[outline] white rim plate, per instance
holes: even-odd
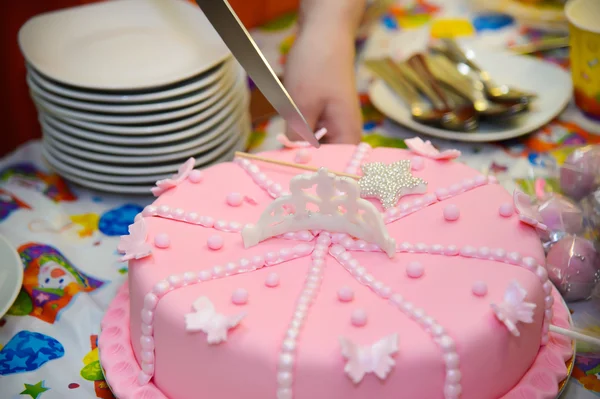
[[[153,183],[159,179],[163,179],[173,174],[187,158],[183,158],[179,161],[156,167],[128,167],[122,166],[118,167],[90,162],[75,158],[64,153],[54,147],[47,141],[43,141],[42,150],[47,161],[63,173],[74,175],[82,179],[91,180],[100,182],[124,184],[134,184]],[[231,129],[223,134],[228,137],[219,147],[211,151],[195,156],[197,166],[213,163],[223,152],[230,148],[238,141],[243,141],[242,137],[250,130],[249,116],[247,114]]]
[[[100,182],[78,177],[62,170],[58,167],[50,162],[44,149],[42,149],[43,155],[48,164],[67,180],[87,188],[107,192],[122,194],[150,195],[153,184],[147,185],[120,185]],[[248,137],[251,131],[247,128],[247,132],[240,139],[237,143],[224,154],[209,164],[201,165],[197,168],[201,169],[211,166],[215,164],[232,160],[236,151],[244,151]],[[160,178],[168,177],[170,175],[166,175]],[[157,180],[159,179],[154,179],[153,182]]]
[[[229,65],[228,70],[216,83],[181,98],[143,104],[113,104],[97,103],[67,98],[50,92],[38,85],[31,76],[27,76],[27,82],[30,90],[36,95],[49,102],[58,106],[63,106],[78,111],[95,113],[120,114],[137,114],[164,111],[187,107],[188,111],[195,105],[210,105],[210,102],[205,102],[204,100],[215,97],[215,94],[228,91],[236,80],[236,74]]]
[[[0,267],[0,318],[5,315],[16,299],[22,287],[24,269],[20,258],[16,250],[6,238],[0,235],[0,258],[1,262]]]
[[[89,140],[83,140],[71,135],[58,127],[54,127],[54,122],[48,122],[46,116],[40,115],[40,123],[45,134],[57,139],[66,144],[85,150],[90,150],[96,153],[104,154],[121,155],[132,157],[144,156],[146,157],[164,154],[170,154],[187,150],[204,145],[221,135],[226,129],[230,128],[233,122],[239,120],[242,114],[247,108],[247,99],[242,99],[238,103],[226,108],[218,114],[223,115],[222,119],[215,117],[216,122],[205,130],[199,128],[195,135],[178,142],[173,140],[175,144],[161,144],[157,146],[146,146],[135,147],[131,145],[127,146],[110,145],[100,144],[90,140],[95,140],[97,136],[93,134],[89,133]],[[149,144],[140,140],[137,144]]]
[[[111,155],[94,152],[72,146],[56,138],[47,130],[43,128],[43,140],[48,141],[51,146],[64,153],[85,161],[96,162],[118,165],[128,165],[161,163],[185,159],[195,155],[203,153],[220,146],[228,138],[227,133],[223,133],[223,126],[220,127],[221,134],[214,135],[214,139],[207,141],[200,145],[183,150],[178,151],[165,154],[144,156],[118,155]],[[231,128],[234,121],[229,121],[230,123],[224,128]]]
[[[18,34],[19,45],[27,61],[44,75],[59,82],[84,88],[104,90],[138,90],[171,84],[197,75],[225,60],[231,54],[198,6],[182,0],[121,0],[96,3],[42,14],[32,18],[23,25]]]
[[[246,83],[245,78],[245,74],[240,71],[237,77],[229,82],[229,87],[197,104],[184,108],[172,111],[147,114],[129,115],[119,115],[99,114],[72,109],[49,101],[32,92],[31,93],[33,100],[39,108],[41,108],[52,114],[66,118],[89,122],[93,122],[112,125],[129,125],[152,124],[168,121],[179,120],[182,118],[204,117],[212,112],[223,107],[222,104],[217,109],[217,104],[221,104],[226,101],[231,101],[232,94],[239,91]]]
[[[72,125],[73,120],[64,121],[42,111],[39,114],[40,123],[47,123],[57,130],[69,135],[85,140],[89,140],[110,145],[114,144],[118,145],[137,146],[160,145],[160,147],[156,147],[156,153],[161,153],[170,152],[170,147],[162,145],[181,141],[205,134],[210,135],[213,130],[218,125],[228,118],[240,108],[240,104],[243,100],[243,107],[247,108],[249,99],[249,91],[244,89],[240,94],[240,98],[226,105],[217,113],[199,123],[180,131],[152,135],[148,136],[144,135],[129,136],[123,135],[100,133],[95,131],[91,131]]]
[[[392,120],[417,132],[435,137],[452,140],[468,142],[486,142],[506,140],[526,135],[544,126],[560,113],[568,104],[572,95],[573,88],[570,74],[556,66],[538,59],[501,53],[477,52],[476,61],[483,69],[487,70],[496,81],[536,93],[538,97],[527,114],[522,115],[511,124],[505,127],[483,122],[478,130],[474,132],[454,132],[420,124],[412,119],[409,108],[405,104],[383,81],[379,80],[374,81],[369,88],[369,95],[375,107]]]
[[[178,132],[181,139],[186,133],[188,137],[197,133],[199,127],[208,123],[213,123],[212,119],[226,107],[236,96],[236,91],[245,93],[249,92],[246,83],[246,75],[242,71],[244,84],[241,84],[228,93],[210,108],[210,112],[206,110],[186,118],[172,122],[148,125],[146,126],[117,126],[80,120],[67,117],[42,108],[38,108],[39,114],[47,114],[58,120],[62,120],[70,125],[74,129],[96,132],[109,135],[114,135],[115,139],[118,137],[134,136],[163,135],[162,138],[157,137],[153,142],[158,143],[172,140],[172,138],[166,139],[168,137],[174,137]],[[141,143],[150,143],[147,138],[140,138]],[[105,141],[115,143],[118,141]]]
[[[88,91],[74,87],[61,85],[60,83],[54,82],[43,76],[31,65],[27,65],[27,72],[37,84],[46,90],[55,94],[79,100],[88,101],[94,101],[108,103],[120,103],[124,104],[157,101],[185,95],[193,91],[197,91],[212,84],[223,77],[228,68],[235,67],[231,64],[236,64],[235,59],[231,58],[223,63],[189,80],[164,87],[153,88],[154,91],[148,92],[122,92],[114,93],[110,92]]]

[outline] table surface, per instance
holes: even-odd
[[[39,142],[30,142],[0,161],[0,231],[20,252],[25,268],[24,288],[35,294],[33,300],[23,291],[9,312],[0,322],[0,397],[4,398],[63,399],[112,398],[100,371],[96,341],[102,314],[127,276],[127,265],[119,262],[116,247],[119,236],[125,234],[134,217],[152,198],[114,196],[93,192],[68,184],[48,170],[41,158]],[[562,115],[545,127],[524,138],[501,144],[462,144],[431,140],[440,148],[457,148],[463,152],[462,161],[481,171],[494,173],[509,190],[519,187],[526,191],[530,189],[532,178],[545,177],[545,166],[563,160],[572,146],[600,142],[598,128],[586,122],[572,105]],[[425,45],[436,23],[445,16],[460,17],[467,27],[480,26],[485,22],[471,14],[461,1],[439,0],[434,4],[429,0],[419,0],[384,16],[361,47],[362,56],[379,52],[410,51]],[[374,146],[404,147],[404,139],[415,134],[385,120],[371,105],[365,93],[368,80],[359,62],[358,84],[365,123],[365,140]],[[286,16],[252,33],[276,70],[280,70],[294,35],[294,19]],[[600,356],[581,354],[577,357],[573,376],[564,397],[582,399],[600,396]],[[40,265],[52,261],[62,266],[71,278],[88,283],[70,292],[38,291]],[[479,31],[471,41],[489,48],[544,37],[540,33],[510,25],[498,30]],[[250,145],[252,152],[276,147],[275,135],[282,132],[283,123],[278,117],[256,125]],[[544,55],[548,61],[567,67],[567,53],[563,50]],[[591,304],[578,304],[573,306],[575,320],[589,313]],[[14,178],[29,182],[30,187],[16,191],[5,185]],[[54,223],[63,219],[71,221],[67,228],[57,230]],[[40,301],[46,302],[42,315]]]

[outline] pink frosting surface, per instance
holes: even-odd
[[[411,211],[387,225],[390,235],[398,241],[399,251],[392,260],[382,253],[348,249],[353,257],[374,279],[390,288],[385,296],[347,271],[334,256],[325,255],[322,277],[296,340],[291,392],[296,399],[430,398],[435,399],[454,396],[444,392],[448,371],[439,345],[421,324],[384,299],[392,293],[401,294],[445,329],[459,357],[461,399],[528,398],[554,398],[558,383],[566,374],[565,360],[572,356],[569,340],[551,334],[548,344],[540,347],[544,331],[545,292],[540,277],[522,264],[510,264],[505,256],[493,261],[488,254],[500,249],[533,258],[537,264],[544,262],[543,250],[534,230],[518,221],[518,216],[500,217],[498,209],[512,198],[501,186],[487,183],[464,192],[456,189],[468,179],[474,180],[479,174],[461,163],[424,159],[423,167],[412,173],[428,182],[427,194],[403,197],[397,208],[410,204]],[[136,381],[141,362],[142,311],[145,297],[158,282],[174,275],[207,270],[258,255],[268,258],[268,253],[293,248],[302,242],[292,239],[274,238],[245,250],[240,234],[162,217],[145,217],[150,243],[158,233],[169,236],[169,248],[154,248],[151,256],[130,262],[129,291],[121,292],[105,318],[99,345],[108,380],[118,397],[167,397],[171,399],[212,398],[275,398],[278,390],[278,366],[283,342],[314,261],[309,254],[249,272],[177,287],[162,297],[152,315],[152,333],[155,346],[153,380],[143,387]],[[204,171],[201,183],[185,181],[161,195],[153,205],[177,209],[180,216],[192,212],[214,218],[219,226],[254,223],[272,199],[238,164],[221,164]],[[393,333],[398,333],[398,351],[393,356],[395,364],[384,380],[369,373],[356,385],[344,371],[345,362],[338,339],[342,336],[361,346],[371,344]],[[243,311],[248,313],[239,326],[229,331],[227,342],[209,346],[204,332],[186,332],[184,315],[192,312],[192,304],[198,297],[208,297],[219,313],[230,315]],[[502,302],[507,286],[516,279],[527,292],[526,300],[536,304],[533,324],[518,323],[519,337],[514,336],[496,318],[489,304]],[[311,149],[311,164],[339,172],[356,166],[355,146],[338,146]],[[297,170],[255,162],[268,179],[281,185],[284,192]],[[362,162],[382,161],[388,163],[414,156],[410,152],[392,149],[373,149]],[[460,193],[427,206],[414,203],[441,189]],[[554,292],[553,324],[568,326],[568,315]],[[448,247],[471,248],[486,259],[479,259],[466,251],[456,257],[432,252]],[[256,202],[234,207],[227,204],[227,195],[236,191]],[[409,278],[405,267],[415,260],[425,268],[421,278]],[[452,203],[461,211],[458,220],[446,221],[443,208]],[[238,288],[248,291],[248,302],[243,305],[232,304],[232,295]],[[295,149],[264,154],[269,157],[293,162]],[[365,326],[352,325],[352,314],[359,308],[367,315]],[[223,237],[222,249],[209,250],[207,240],[216,234]],[[338,292],[343,286],[351,289],[355,297],[350,302],[339,301]],[[488,288],[485,296],[473,295],[473,283],[484,282]],[[267,287],[264,280],[275,271],[280,279],[277,287]],[[130,310],[125,301],[130,295]],[[143,391],[146,396],[131,396]]]

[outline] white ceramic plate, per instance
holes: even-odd
[[[235,80],[233,78],[228,87],[209,98],[191,106],[171,111],[146,114],[124,115],[116,115],[95,113],[75,110],[49,101],[32,92],[31,93],[33,99],[37,106],[52,114],[65,118],[73,119],[104,124],[119,125],[135,125],[152,124],[177,120],[184,118],[191,119],[191,117],[204,117],[215,112],[223,106],[222,103],[231,101],[231,96],[235,93],[239,92],[246,84],[245,75],[240,72]]]
[[[398,96],[381,80],[374,81],[369,89],[369,95],[375,107],[392,120],[417,132],[440,138],[468,142],[490,142],[510,139],[528,134],[544,126],[560,113],[567,105],[572,95],[572,84],[570,74],[555,65],[533,58],[502,53],[491,53],[477,52],[476,61],[481,67],[489,72],[495,81],[536,93],[538,97],[532,105],[531,110],[506,126],[482,122],[478,130],[469,133],[463,132],[454,132],[424,125],[413,120],[409,109],[403,100]]]
[[[52,116],[56,119],[60,119],[81,132],[84,131],[89,131],[101,133],[120,137],[135,136],[164,135],[161,137],[157,137],[155,142],[164,142],[166,137],[170,138],[165,141],[170,141],[174,139],[169,135],[179,133],[183,135],[184,130],[188,137],[198,132],[197,128],[208,123],[214,123],[213,119],[234,100],[236,96],[249,92],[244,73],[244,83],[234,88],[210,108],[199,113],[182,119],[165,123],[152,124],[139,126],[128,126],[122,125],[116,126],[100,123],[91,122],[70,118],[63,115],[57,115],[50,110],[47,110],[42,107],[38,108],[41,114],[48,114]],[[147,139],[143,139],[142,143],[148,143]],[[107,142],[115,142],[113,141],[104,141]]]
[[[155,181],[169,176],[169,173],[158,178],[152,180],[146,184],[124,184],[106,183],[79,177],[79,176],[69,173],[64,170],[51,160],[51,156],[42,148],[43,155],[46,160],[53,169],[67,180],[87,188],[107,192],[123,194],[150,195],[150,191],[153,186]],[[226,162],[232,160],[236,151],[243,151],[246,146],[247,140],[250,134],[250,129],[246,126],[246,131],[240,139],[222,155],[208,164],[197,166],[201,169],[217,163]]]
[[[44,75],[59,82],[76,86],[104,90],[136,90],[171,84],[197,75],[225,60],[230,54],[227,48],[199,8],[194,4],[181,0],[122,0],[103,2],[46,13],[33,17],[23,25],[18,35],[19,46],[27,61]]]
[[[175,97],[182,96],[194,91],[198,91],[209,86],[223,77],[225,72],[229,72],[229,68],[236,68],[237,62],[234,58],[230,57],[229,59],[213,68],[195,77],[188,80],[164,87],[157,88],[153,88],[154,91],[114,92],[90,91],[70,86],[62,85],[47,78],[38,73],[33,66],[27,65],[27,72],[36,83],[45,90],[55,94],[74,99],[86,101],[93,101],[107,103],[118,103],[122,104],[139,103],[158,101]]]
[[[206,129],[197,129],[196,134],[178,141],[170,141],[165,144],[152,145],[152,139],[158,136],[150,136],[147,141],[143,141],[144,137],[136,136],[137,142],[123,145],[103,144],[92,141],[97,139],[97,134],[89,133],[89,139],[82,139],[75,135],[71,135],[62,129],[53,122],[48,122],[48,117],[44,115],[40,116],[40,123],[45,134],[64,143],[77,148],[103,154],[119,155],[131,157],[146,156],[144,157],[166,154],[179,153],[200,146],[207,144],[221,135],[232,126],[233,122],[239,120],[243,112],[247,112],[247,101],[242,100],[237,102],[234,107],[227,107],[222,113],[222,117],[215,116],[213,124]]]
[[[2,236],[0,236],[0,318],[5,315],[16,299],[22,287],[24,269],[20,258],[14,247]]]
[[[177,169],[187,158],[183,158],[176,162],[155,166],[140,167],[116,166],[87,161],[68,155],[56,148],[49,141],[44,141],[42,149],[46,160],[62,173],[66,173],[84,179],[101,182],[121,184],[130,184],[153,183],[157,180],[165,178],[174,173]],[[196,160],[196,167],[212,163],[236,143],[240,141],[250,126],[249,117],[247,113],[232,129],[224,133],[227,138],[219,147],[207,152],[193,156]]]
[[[211,103],[205,100],[209,99],[218,100],[217,94],[227,92],[236,80],[236,74],[229,66],[227,71],[222,78],[209,86],[185,96],[168,100],[142,104],[119,104],[97,103],[67,98],[53,93],[43,88],[39,85],[28,75],[27,82],[30,89],[34,94],[51,103],[78,111],[94,113],[115,114],[133,114],[150,113],[183,108],[192,112],[195,106],[203,105],[207,107]]]
[[[245,88],[241,92],[238,98],[234,97],[231,103],[225,105],[220,111],[210,117],[182,130],[158,134],[128,136],[124,134],[108,134],[73,126],[74,120],[68,120],[68,123],[42,111],[39,114],[40,122],[49,124],[57,130],[65,134],[88,141],[92,141],[110,145],[143,146],[160,146],[155,148],[157,153],[163,153],[170,152],[169,148],[166,144],[176,143],[205,134],[209,135],[220,124],[226,119],[228,119],[242,108],[247,110],[250,92]]]
[[[96,162],[117,165],[140,165],[156,164],[175,161],[179,162],[188,158],[211,150],[218,147],[225,142],[228,137],[227,131],[217,135],[211,140],[207,141],[201,145],[192,147],[185,150],[165,154],[144,156],[122,155],[111,155],[99,153],[72,146],[53,137],[47,130],[43,129],[43,139],[47,141],[49,145],[64,153],[85,161]]]

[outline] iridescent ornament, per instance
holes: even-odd
[[[592,242],[580,237],[571,235],[567,235],[551,246],[547,256],[547,266],[548,276],[562,294],[566,301],[572,301],[585,299],[589,297],[600,278],[600,257]]]

